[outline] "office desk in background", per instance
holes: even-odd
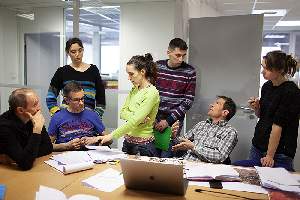
[[[250,193],[246,192],[238,192],[226,190],[216,190],[204,187],[190,186],[188,188],[185,196],[176,196],[172,195],[155,193],[151,192],[134,190],[127,190],[124,185],[112,192],[107,193],[81,185],[81,181],[108,168],[113,168],[120,171],[120,165],[98,164],[92,169],[67,175],[63,175],[44,163],[45,160],[48,160],[51,155],[49,155],[37,159],[34,164],[34,167],[28,171],[23,171],[3,165],[0,165],[0,183],[6,185],[6,191],[5,200],[35,200],[35,194],[38,190],[40,185],[42,185],[55,188],[65,193],[67,197],[77,194],[90,194],[98,197],[102,200],[120,199],[131,200],[138,200],[142,199],[145,200],[149,199],[172,200],[187,200],[204,199],[208,200],[223,199],[233,199],[238,198],[230,194],[241,196],[237,199],[243,199],[242,197],[261,200],[268,199],[268,196],[263,194]],[[195,192],[196,187],[205,190],[201,193]],[[213,193],[207,191],[218,191],[226,194]]]

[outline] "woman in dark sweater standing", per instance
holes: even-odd
[[[281,167],[285,168],[290,171],[294,171],[293,164],[293,160],[296,152],[300,111],[300,91],[297,85],[293,82],[288,80],[288,77],[292,77],[296,71],[297,62],[291,55],[287,55],[281,51],[273,51],[268,53],[263,57],[262,64],[263,69],[262,73],[265,79],[268,80],[262,87],[260,100],[252,96],[249,100],[250,107],[254,110],[259,119],[259,120],[255,128],[254,136],[252,140],[252,145],[249,156],[250,160],[238,161],[234,163],[235,165],[250,166]]]
[[[60,110],[60,107],[58,106],[57,99],[59,93],[66,84],[71,81],[76,81],[80,83],[84,90],[84,103],[85,108],[89,108],[97,112],[97,113],[101,119],[106,105],[105,98],[105,89],[98,69],[95,65],[82,62],[83,54],[84,50],[82,42],[79,38],[70,38],[66,43],[65,52],[70,56],[72,63],[68,65],[58,68],[53,77],[51,81],[50,85],[46,99],[47,106],[50,112],[51,116],[56,112]],[[64,101],[63,104],[64,107]]]

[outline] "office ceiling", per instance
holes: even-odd
[[[278,21],[300,21],[300,0],[206,0],[206,2],[210,2],[211,5],[220,12],[227,16],[234,15],[238,15],[251,14],[253,10],[267,10],[264,12],[270,14],[265,14],[264,19],[264,30],[281,30],[279,31],[286,30],[300,30],[300,26],[294,27],[296,26],[275,26]],[[286,10],[286,14],[283,16],[276,16],[280,12],[275,10],[280,10],[282,9]],[[272,14],[272,10],[275,12]]]
[[[201,1],[216,9],[222,15],[230,16],[231,15],[238,15],[251,14],[253,10],[271,10],[264,12],[271,16],[265,15],[264,22],[264,30],[278,30],[283,31],[296,30],[300,30],[300,26],[275,26],[278,21],[300,21],[300,0],[186,0],[189,1]],[[154,1],[167,1],[165,0],[81,0],[81,7],[97,7],[97,9],[83,9],[80,11],[84,14],[81,20],[91,24],[98,25],[109,28],[113,30],[118,28],[119,24],[119,17],[117,13],[120,10],[115,8],[111,9],[101,9],[100,6],[110,5],[112,4],[117,5],[121,3]],[[52,0],[0,0],[0,6],[15,10],[15,11],[24,13],[29,12],[35,7],[48,7],[55,6],[72,7],[72,1]],[[279,11],[270,11],[272,10],[282,9],[286,10],[286,14],[283,16],[276,16]],[[71,11],[66,15],[71,19],[72,15]],[[101,14],[103,11],[105,14]]]

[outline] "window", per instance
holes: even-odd
[[[91,63],[95,64],[99,68],[102,77],[105,82],[106,80],[106,86],[109,88],[116,88],[117,86],[118,73],[120,65],[119,40],[120,11],[119,6],[108,6],[98,5],[91,7],[83,4],[80,9],[79,28],[79,38],[83,41],[85,50],[84,53],[83,61],[87,63]],[[66,26],[66,41],[73,36],[73,8],[68,8],[65,10]],[[68,58],[66,63],[71,63],[70,58]]]

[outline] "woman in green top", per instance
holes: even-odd
[[[126,153],[135,155],[138,154],[145,156],[156,156],[156,152],[154,144],[153,126],[159,105],[159,91],[155,88],[156,74],[157,74],[156,65],[153,61],[152,55],[148,53],[144,56],[134,56],[127,62],[126,71],[128,74],[128,79],[132,82],[133,86],[120,112],[120,118],[126,121],[124,124],[109,134],[101,137],[101,143],[103,144],[115,138],[119,138],[123,135],[125,139],[122,150]]]

